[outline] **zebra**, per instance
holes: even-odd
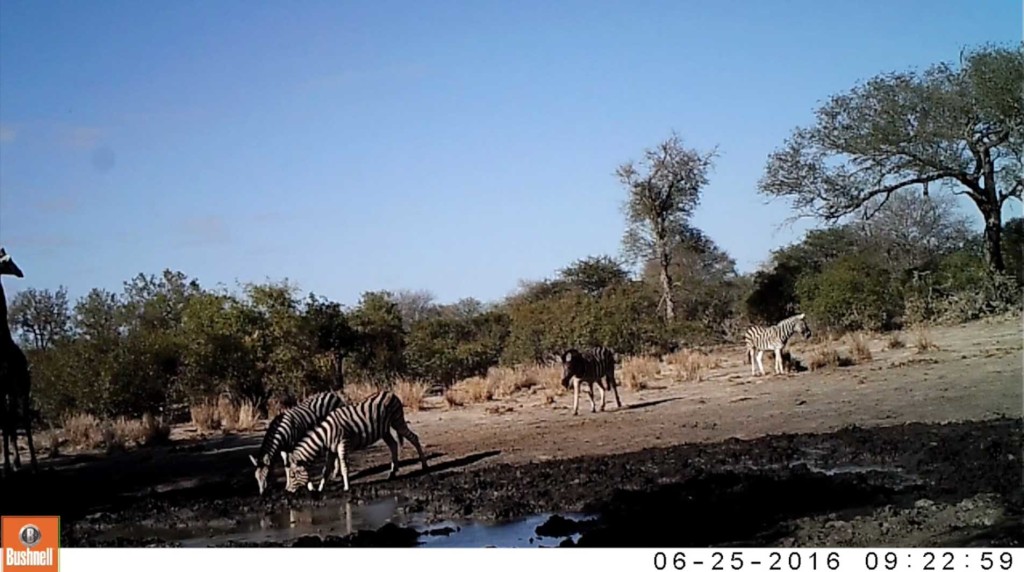
[[[255,456],[250,454],[249,458],[255,468],[254,474],[257,481],[260,496],[266,491],[268,475],[274,458],[280,453],[285,460],[285,454],[293,445],[334,410],[345,405],[344,399],[334,392],[328,391],[315,394],[307,398],[300,403],[276,415],[269,423],[259,450]]]
[[[799,331],[805,340],[812,336],[811,330],[807,324],[804,312],[789,317],[771,326],[765,326],[753,325],[748,327],[744,335],[744,339],[746,350],[746,358],[750,361],[752,377],[758,375],[755,369],[755,351],[756,353],[756,365],[760,371],[760,375],[765,375],[762,358],[765,351],[773,351],[775,359],[774,369],[776,373],[780,375],[784,373],[783,366],[782,351],[791,337]]]
[[[423,470],[427,470],[427,461],[417,435],[409,428],[405,420],[403,403],[395,394],[389,391],[380,391],[357,404],[339,408],[331,412],[329,416],[297,443],[290,453],[286,455],[287,491],[294,492],[304,484],[310,490],[314,490],[307,467],[322,451],[326,451],[326,459],[318,491],[322,491],[326,482],[328,469],[336,458],[339,465],[345,491],[349,490],[347,455],[350,450],[364,449],[382,439],[388,447],[391,455],[389,480],[397,475],[399,449],[405,440],[411,442],[417,451]],[[397,443],[390,431],[393,427],[399,437]]]
[[[601,346],[582,349],[572,348],[564,352],[561,356],[563,371],[562,386],[567,389],[572,380],[574,390],[573,415],[578,415],[580,383],[588,383],[592,414],[597,411],[594,399],[593,387],[596,382],[600,391],[601,399],[601,411],[605,411],[605,392],[607,388],[614,392],[617,407],[621,408],[622,404],[617,389],[617,383],[614,376],[616,360],[614,352],[609,348]]]

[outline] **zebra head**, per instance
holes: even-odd
[[[576,348],[572,348],[567,350],[560,356],[563,369],[563,376],[561,383],[564,388],[568,389],[570,381],[573,376],[576,369],[577,365],[582,359],[582,354]]]
[[[286,462],[286,489],[288,493],[293,493],[305,485],[311,490],[313,486],[309,479],[308,471],[306,467],[292,460]]]
[[[794,322],[795,331],[801,334],[805,340],[811,338],[812,334],[811,330],[806,321],[804,312],[795,316],[795,324]]]
[[[0,275],[11,275],[20,278],[24,278],[23,272],[13,259],[10,254],[7,253],[4,248],[0,247]]]
[[[267,486],[267,479],[269,472],[269,465],[268,460],[264,457],[258,459],[252,455],[249,455],[249,459],[255,467],[254,473],[258,486],[260,495],[263,495]]]

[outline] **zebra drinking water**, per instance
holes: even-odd
[[[330,413],[327,418],[297,443],[290,453],[285,455],[287,481],[286,490],[293,492],[305,484],[312,491],[313,483],[309,481],[308,466],[322,451],[326,451],[326,458],[321,481],[318,490],[323,490],[327,477],[328,468],[336,458],[340,468],[345,491],[349,490],[347,455],[349,451],[363,449],[382,439],[388,447],[391,455],[391,469],[387,479],[393,478],[397,475],[398,451],[404,439],[412,443],[418,453],[423,470],[427,470],[427,462],[418,438],[405,421],[403,404],[397,396],[389,391],[382,391],[355,405],[338,408]],[[390,432],[393,427],[399,437],[397,442]]]
[[[257,455],[248,455],[255,468],[255,476],[259,489],[259,495],[263,494],[267,486],[267,478],[274,459],[279,453],[283,455],[288,451],[315,426],[322,421],[334,410],[345,405],[345,401],[335,392],[328,391],[312,395],[297,405],[280,413],[269,423]]]

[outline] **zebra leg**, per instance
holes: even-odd
[[[600,407],[600,411],[605,411],[606,407],[606,396],[604,386],[598,383],[598,389],[599,389],[601,405]]]
[[[426,472],[428,465],[427,460],[417,435],[410,429],[403,419],[400,424],[396,425],[396,431],[406,440],[413,444],[421,461],[422,470]]]
[[[580,380],[577,378],[573,380],[574,395],[573,406],[573,415],[578,415],[579,389],[580,391]]]
[[[344,491],[348,491],[349,489],[348,469],[346,459],[346,451],[344,439],[341,439],[336,449],[343,480]]]
[[[594,382],[590,382],[588,385],[588,392],[589,398],[591,405],[591,409],[592,413],[596,413],[596,405],[594,397]]]
[[[751,372],[751,376],[756,376],[755,352],[754,348],[750,347],[747,351],[748,357],[750,362]]]
[[[775,369],[776,373],[780,375],[784,375],[784,370],[782,360],[781,348],[777,348],[774,350],[775,362]]]
[[[329,477],[329,473],[333,472],[336,463],[335,458],[335,453],[329,447],[325,452],[325,458],[321,476],[321,481],[318,490],[322,491]]]
[[[765,371],[763,365],[763,357],[764,351],[759,349],[758,348],[756,356],[757,362],[761,377],[765,375]]]
[[[391,462],[390,471],[387,479],[390,480],[397,476],[399,455],[398,454],[398,446],[395,439],[388,430],[385,430],[382,436],[382,438],[389,450],[391,455]]]
[[[616,402],[617,408],[621,408],[622,406],[617,389],[617,382],[614,376],[614,371],[610,371],[607,378],[608,384],[613,392]]]

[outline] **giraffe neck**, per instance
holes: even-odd
[[[4,341],[13,340],[8,319],[8,312],[7,301],[2,282],[0,278],[0,341]]]

